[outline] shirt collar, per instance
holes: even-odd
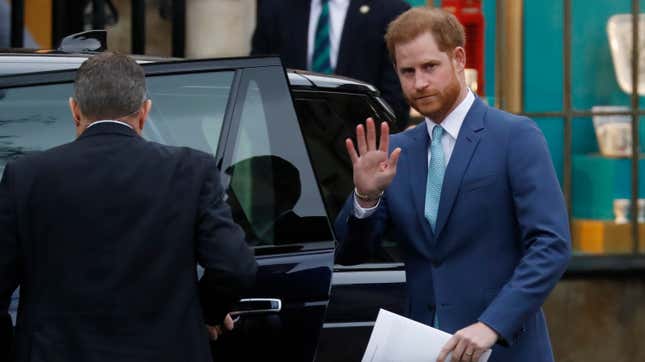
[[[471,90],[467,88],[467,95],[457,107],[450,113],[446,117],[441,124],[444,129],[452,138],[456,140],[461,127],[468,112],[474,102],[475,98]],[[430,119],[426,117],[425,120],[427,124],[427,129],[431,140],[432,138],[432,131],[437,124]]]
[[[91,127],[97,124],[104,123],[115,123],[123,125],[129,127],[130,129],[134,129],[133,128],[130,124],[120,121],[116,120],[101,120],[97,121],[90,123],[86,129]]]

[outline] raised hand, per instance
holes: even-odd
[[[365,128],[361,123],[356,127],[356,131],[358,151],[357,152],[351,139],[346,139],[346,147],[353,165],[353,180],[358,194],[366,197],[358,199],[359,204],[364,207],[370,207],[375,205],[379,196],[389,185],[392,181],[396,173],[396,168],[401,149],[397,147],[388,157],[389,139],[389,125],[385,122],[381,122],[381,134],[379,147],[376,144],[376,136],[374,120],[371,118],[367,118]]]

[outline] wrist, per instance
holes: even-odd
[[[365,203],[373,204],[373,205],[381,198],[385,191],[381,191],[376,193],[360,193],[356,187],[354,189],[354,194],[357,199]]]

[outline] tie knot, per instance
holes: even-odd
[[[443,129],[441,126],[437,125],[433,128],[432,133],[432,141],[434,144],[435,140],[440,141],[441,137],[443,133]]]
[[[321,3],[323,6],[327,4],[328,2],[329,4],[329,0],[321,0]]]

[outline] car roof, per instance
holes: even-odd
[[[85,59],[97,53],[68,53],[56,50],[7,49],[0,49],[0,76],[22,74],[46,71],[77,69]],[[334,75],[321,74],[295,69],[287,69],[287,76],[292,89],[302,90],[337,91],[377,95],[380,93],[372,85],[350,78]],[[179,58],[132,55],[134,59],[141,64],[156,62],[179,61]]]

